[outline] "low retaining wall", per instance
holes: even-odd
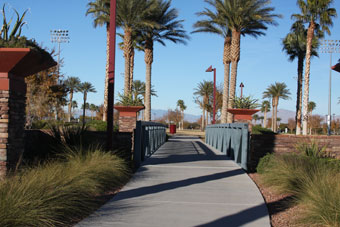
[[[340,136],[307,136],[285,135],[251,135],[250,150],[250,157],[249,166],[250,170],[254,171],[258,163],[259,159],[268,153],[283,153],[296,152],[296,145],[302,142],[306,142],[310,143],[313,140],[317,141],[321,147],[326,145],[326,151],[333,157],[340,159]]]

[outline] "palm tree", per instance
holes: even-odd
[[[93,24],[95,28],[99,26],[106,26],[106,62],[105,81],[104,95],[103,116],[103,121],[106,121],[107,115],[107,111],[108,103],[107,105],[108,97],[108,87],[109,65],[109,38],[110,34],[109,30],[110,16],[110,0],[94,0],[93,2],[89,2],[87,6],[88,6],[87,13],[86,11],[86,16],[90,14],[91,14],[94,19]]]
[[[279,99],[281,98],[285,100],[288,99],[290,94],[289,89],[287,89],[287,85],[284,83],[275,82],[275,84],[271,84],[263,94],[263,98],[271,98],[272,100],[273,114],[272,119],[272,129],[275,133],[277,130],[277,108],[279,103]]]
[[[271,111],[270,110],[270,102],[267,100],[266,100],[262,102],[261,107],[261,112],[264,113],[263,126],[265,129],[267,126],[267,112]]]
[[[259,121],[259,116],[256,114],[255,113],[252,117],[255,122],[255,126],[258,119]]]
[[[83,126],[85,126],[85,111],[87,96],[87,94],[91,92],[95,93],[96,91],[92,84],[88,82],[82,82],[80,86],[79,91],[83,93],[83,102],[84,100],[83,109]]]
[[[250,35],[256,37],[266,34],[262,31],[267,29],[267,24],[277,25],[274,18],[282,16],[276,14],[272,14],[273,8],[268,6],[271,0],[215,0],[215,4],[218,12],[220,12],[227,22],[229,28],[232,32],[231,47],[231,63],[232,61],[230,84],[229,93],[228,108],[233,108],[233,104],[235,97],[236,88],[237,74],[238,63],[240,59],[240,45],[241,35]],[[227,122],[231,123],[233,118],[232,114],[228,114]]]
[[[310,126],[310,122],[312,117],[312,113],[315,109],[316,107],[316,103],[312,101],[311,100],[308,104],[308,110],[307,108],[308,115],[308,119],[307,123],[308,121],[309,132],[310,136],[312,133],[312,127]]]
[[[208,122],[207,120],[205,123],[205,117],[209,109],[210,101],[211,94],[213,93],[213,82],[204,80],[204,81],[199,83],[197,87],[198,88],[193,89],[195,90],[194,95],[197,97],[194,97],[194,99],[195,103],[200,105],[200,107],[202,110],[202,128],[200,129],[204,130],[205,126]]]
[[[177,101],[177,105],[179,108],[181,112],[182,118],[180,130],[181,128],[183,131],[184,127],[184,111],[187,107],[184,103],[184,101],[180,99],[180,100]]]
[[[69,113],[68,120],[70,122],[72,117],[72,113],[73,95],[74,93],[79,91],[79,87],[81,83],[80,79],[77,77],[69,77],[65,80],[64,84],[65,84],[69,94],[68,115]]]
[[[123,40],[125,64],[125,74],[124,91],[124,95],[128,95],[130,92],[130,74],[131,58],[133,51],[133,33],[137,31],[142,27],[153,27],[157,25],[154,21],[147,19],[150,13],[150,10],[154,9],[154,1],[148,0],[117,0],[117,19],[116,24],[124,30],[124,38]]]
[[[312,52],[312,45],[314,36],[316,32],[322,35],[325,31],[329,36],[330,34],[329,26],[333,26],[332,18],[337,17],[336,9],[330,7],[334,0],[298,0],[297,2],[299,7],[301,11],[301,14],[295,14],[291,17],[293,17],[300,21],[308,25],[307,37],[306,58],[306,67],[304,79],[305,79],[304,88],[303,106],[303,110],[304,110],[302,119],[303,125],[303,135],[307,135],[308,104],[309,100],[309,91],[310,71],[310,67]]]
[[[98,111],[99,108],[97,108],[99,107],[94,104],[90,104],[89,109],[91,112],[91,117],[92,121],[93,119],[94,112]]]
[[[145,87],[145,83],[139,80],[134,80],[132,84],[132,95],[134,99],[135,99],[139,98],[140,94],[143,98],[144,101],[145,99],[145,94],[146,96]],[[154,89],[152,85],[151,87],[151,96],[155,96],[158,97],[157,94],[157,93]]]
[[[164,40],[168,40],[174,43],[181,43],[186,44],[185,39],[188,39],[188,37],[183,29],[182,20],[176,20],[178,16],[178,12],[175,8],[170,9],[171,1],[165,0],[154,0],[154,8],[150,12],[147,18],[148,21],[152,21],[158,26],[144,26],[140,31],[140,35],[142,38],[141,45],[143,48],[145,55],[144,59],[146,64],[146,78],[145,82],[146,86],[146,96],[144,101],[145,105],[145,120],[150,122],[151,118],[151,71],[153,60],[154,42],[157,42],[165,46]]]
[[[204,11],[197,13],[198,16],[204,16],[208,18],[197,22],[192,26],[196,29],[191,33],[204,32],[209,33],[216,34],[224,38],[223,62],[224,66],[224,76],[223,95],[221,117],[221,123],[226,123],[228,114],[227,109],[228,105],[229,85],[230,69],[231,57],[230,53],[231,43],[231,31],[228,26],[227,20],[223,16],[222,12],[218,9],[217,2],[213,0],[205,0],[208,4],[215,8],[216,12],[214,12],[206,8]]]
[[[289,57],[289,61],[293,61],[297,58],[298,62],[297,73],[298,71],[297,86],[296,114],[295,118],[296,126],[296,135],[301,135],[301,127],[302,105],[302,90],[303,72],[304,62],[306,54],[307,33],[307,29],[306,29],[301,21],[297,21],[291,26],[291,31],[283,40],[283,49]],[[314,37],[312,48],[312,56],[318,56],[316,49],[318,48],[318,39]]]

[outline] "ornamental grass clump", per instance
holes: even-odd
[[[308,152],[306,153],[295,154],[293,153],[281,155],[275,154],[265,156],[260,162],[258,168],[262,180],[265,185],[273,187],[277,192],[292,195],[295,203],[301,205],[300,222],[305,224],[307,223],[313,226],[340,226],[340,161],[326,157],[325,158],[319,153],[320,149],[310,150],[312,148],[316,148],[315,144],[305,145]]]
[[[97,205],[97,196],[108,190],[116,190],[126,183],[129,177],[130,172],[124,161],[111,153],[106,153],[97,149],[87,149],[89,150],[69,151],[65,152],[65,157],[61,160],[48,163],[32,168],[23,169],[15,175],[11,176],[0,183],[0,226],[62,226],[79,219],[90,213]]]

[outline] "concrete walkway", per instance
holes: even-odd
[[[233,162],[195,137],[174,137],[165,144],[150,158],[144,164],[125,187],[110,201],[89,217],[76,226],[107,227],[112,226],[133,227],[137,226],[154,227],[189,227],[193,226],[210,227],[220,227],[249,226],[270,227],[270,222],[268,212],[263,199],[257,187],[244,171]]]

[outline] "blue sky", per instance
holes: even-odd
[[[24,27],[23,34],[29,38],[33,38],[44,46],[51,49],[56,46],[50,40],[50,30],[55,29],[69,30],[70,38],[70,43],[62,45],[61,57],[64,58],[64,67],[60,70],[67,76],[77,76],[83,81],[91,82],[98,91],[94,94],[89,94],[88,101],[99,105],[103,102],[106,53],[106,32],[104,27],[94,29],[91,16],[85,17],[88,0],[0,0],[0,4],[7,3],[7,8],[9,15],[13,15],[11,9],[15,7],[21,14],[24,10],[29,9],[26,19],[28,25]],[[223,38],[212,34],[197,33],[190,35],[191,38],[187,45],[167,43],[166,47],[156,44],[154,50],[154,60],[152,72],[152,82],[159,97],[152,97],[152,109],[162,109],[175,108],[178,99],[183,99],[188,108],[185,112],[198,115],[202,112],[193,101],[193,92],[198,83],[204,80],[212,80],[214,74],[204,72],[211,65],[217,69],[217,83],[221,84],[223,80],[223,66],[222,62]],[[270,26],[265,35],[256,39],[252,37],[242,37],[241,44],[241,59],[239,63],[237,84],[244,83],[244,94],[254,96],[262,101],[262,92],[271,84],[275,82],[285,82],[292,93],[290,100],[281,100],[278,107],[295,111],[297,62],[289,62],[287,57],[282,51],[282,39],[288,33],[292,23],[291,14],[299,12],[295,0],[273,0],[272,5],[275,9],[275,13],[282,14],[283,18],[277,20],[278,26]],[[315,112],[325,116],[328,112],[328,98],[329,54],[320,53],[320,57],[312,59],[311,71],[310,100],[316,102],[317,106]],[[185,20],[184,27],[189,33],[193,30],[192,26],[198,19],[195,13],[200,11],[208,5],[202,0],[173,0],[171,5],[179,10],[179,18]],[[122,92],[123,86],[124,60],[122,51],[117,48],[116,57],[116,69],[115,92]],[[340,107],[337,103],[340,92],[340,74],[333,71],[332,76],[332,113],[340,115]],[[145,73],[144,52],[138,52],[136,56],[135,69],[135,79],[145,81]],[[332,34],[325,39],[340,39],[340,21],[339,17],[334,20],[334,25],[331,29]],[[333,6],[340,13],[340,1],[336,0]],[[333,54],[333,64],[340,58],[339,54]],[[75,98],[80,102],[81,94],[76,94]],[[236,94],[240,95],[239,87]]]

